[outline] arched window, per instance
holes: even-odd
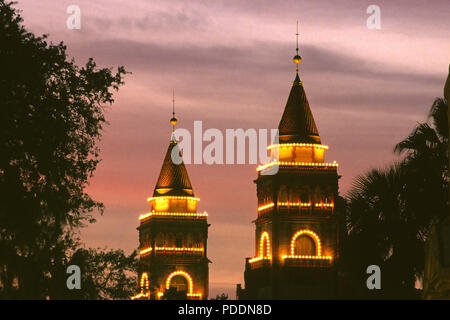
[[[312,237],[308,235],[304,234],[303,234],[298,237],[297,238],[295,242],[295,247],[294,254],[297,256],[312,256],[316,255],[316,246],[314,241]]]
[[[278,201],[281,202],[287,202],[288,200],[288,190],[286,186],[287,185],[282,185],[279,190],[278,197]]]
[[[159,247],[163,247],[165,244],[164,234],[161,232],[159,232],[156,237],[155,242],[156,240],[156,246]]]
[[[183,233],[177,233],[175,239],[175,247],[179,248],[183,247],[183,235],[184,237]]]
[[[316,203],[320,203],[321,201],[321,190],[319,186],[315,186],[317,187],[314,187],[313,196],[313,202]]]
[[[197,297],[201,298],[201,293],[194,293],[193,290],[194,285],[193,282],[192,277],[186,272],[180,270],[172,272],[167,278],[166,281],[166,289],[169,289],[171,287],[175,287],[182,289],[184,288],[186,281],[187,283],[186,290],[188,298],[189,297]]]
[[[202,237],[203,239],[202,233],[199,232],[195,234],[195,247],[198,248],[202,248],[203,246],[203,241]]]
[[[190,232],[188,232],[187,235],[186,240],[187,238],[187,245],[185,245],[189,248],[195,247],[194,246],[194,244],[195,242],[193,234]]]
[[[300,230],[293,236],[291,240],[290,251],[290,256],[297,256],[296,252],[296,248],[297,244],[301,246],[297,249],[300,251],[306,250],[310,252],[313,250],[313,254],[300,254],[300,256],[321,256],[322,252],[321,244],[320,239],[317,234],[310,230]],[[303,238],[299,239],[299,243],[297,243],[297,239],[302,236],[306,236],[313,240],[313,244],[310,243],[308,238]]]
[[[300,202],[303,203],[309,203],[310,201],[309,190],[310,189],[306,187],[302,187],[300,190]]]
[[[289,189],[289,202],[294,203],[295,203],[299,202],[300,198],[300,188],[296,186],[291,186]]]
[[[323,202],[327,204],[331,204],[333,201],[333,194],[331,190],[332,189],[328,187],[323,193]]]
[[[186,278],[184,276],[180,275],[175,275],[171,280],[170,285],[171,289],[173,286],[179,292],[186,292],[187,295],[188,291],[188,282]]]
[[[175,237],[174,233],[171,232],[166,235],[166,241],[165,239],[164,246],[167,247],[174,247],[175,245]]]

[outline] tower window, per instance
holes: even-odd
[[[304,191],[301,191],[300,197],[300,201],[303,203],[308,203],[309,201],[309,196],[307,191],[306,190],[302,190]]]
[[[279,190],[278,198],[280,202],[287,202],[288,200],[288,190],[286,186],[284,185],[282,185]]]
[[[309,236],[305,234],[299,236],[296,240],[295,245],[295,249],[294,254],[297,255],[315,256],[316,254],[316,245],[313,239]]]
[[[188,292],[188,284],[187,280],[184,276],[180,275],[177,275],[172,278],[170,283],[170,287],[174,287],[179,292]]]

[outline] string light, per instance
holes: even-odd
[[[316,203],[315,206],[318,207],[332,207],[335,206],[331,203]]]
[[[202,248],[190,248],[170,247],[155,247],[154,250],[157,251],[169,251],[188,252],[202,252],[205,250]],[[139,251],[141,256],[146,254],[152,251],[154,249],[151,247]]]
[[[261,257],[256,257],[249,260],[248,259],[249,263],[252,263],[263,260],[269,260],[272,258],[268,257],[263,257],[259,256]]]
[[[301,207],[311,207],[311,202],[306,203],[298,202],[278,202],[277,204],[278,206]],[[334,204],[330,203],[315,203],[314,207],[334,207]],[[274,203],[269,203],[269,204],[258,207],[258,211],[262,211],[266,209],[271,208],[274,206]]]
[[[282,256],[282,260],[287,258],[292,259],[303,259],[326,260],[332,260],[332,256],[322,256],[322,250],[321,243],[320,239],[316,233],[310,230],[301,230],[299,231],[292,237],[290,247],[290,255],[286,255]],[[298,237],[303,234],[306,234],[310,236],[314,239],[316,246],[316,255],[295,255],[295,243]]]
[[[338,165],[335,160],[333,163],[308,162],[290,162],[278,161],[274,161],[257,167],[257,171],[261,171],[262,170],[275,165],[286,166],[309,166],[328,167],[338,167]]]
[[[148,273],[146,272],[144,272],[141,277],[140,284],[142,294],[144,291],[144,289],[147,290],[149,289],[149,284]]]
[[[312,237],[314,240],[316,244],[316,256],[321,256],[321,243],[320,239],[316,233],[310,230],[308,230],[304,229],[299,231],[292,237],[290,247],[290,255],[292,256],[296,255],[294,253],[295,247],[295,243],[298,237],[303,234],[306,234]]]
[[[260,211],[270,208],[274,206],[274,203],[268,203],[270,204],[264,205],[258,208],[258,211]]]
[[[198,198],[186,196],[161,196],[157,197],[149,197],[147,200],[147,201],[158,200],[172,199],[177,200],[191,200],[200,201],[200,199]]]
[[[155,251],[186,251],[199,252],[203,252],[204,249],[202,248],[188,248],[170,247],[155,247]]]
[[[140,299],[138,298],[144,297],[149,298],[150,294],[148,291],[147,293],[143,294],[145,293],[140,293],[136,295],[131,297],[131,300]]]
[[[284,144],[277,144],[271,145],[267,147],[267,150],[278,147],[282,148],[285,147],[310,147],[324,149],[328,149],[328,146],[319,144],[301,143],[288,143]]]
[[[170,287],[171,281],[174,276],[180,275],[184,277],[188,282],[188,291],[187,296],[190,297],[196,297],[201,298],[203,294],[199,293],[193,293],[193,281],[190,275],[183,271],[179,270],[171,273],[166,280],[166,289],[169,289]],[[160,293],[158,293],[158,296],[160,296]]]
[[[150,247],[145,249],[144,249],[140,251],[140,254],[141,256],[146,254],[152,251],[152,248]]]
[[[268,232],[263,232],[260,239],[259,254],[259,256],[249,260],[249,263],[251,263],[265,259],[269,260],[271,259],[271,255],[270,244],[269,236]],[[266,243],[266,256],[264,253],[264,240]]]
[[[140,283],[141,291],[140,293],[130,298],[132,300],[138,299],[143,297],[150,298],[149,285],[148,273],[146,272],[144,272],[141,277]]]
[[[298,203],[292,202],[278,202],[278,205],[281,206],[293,206],[310,207],[311,205],[311,203],[306,203],[296,202]]]
[[[309,259],[332,260],[332,257],[330,256],[318,256],[300,255],[291,255],[287,256],[285,255],[281,258],[286,259],[286,258],[293,259]]]
[[[208,213],[206,211],[202,213],[192,213],[164,212],[150,212],[145,214],[141,214],[139,217],[139,220],[142,220],[152,216],[166,216],[170,217],[174,216],[187,217],[207,217],[208,215]]]

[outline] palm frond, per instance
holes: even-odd
[[[442,142],[448,141],[449,135],[448,112],[448,103],[445,99],[437,98],[434,102],[431,108],[428,116],[432,121],[434,127],[437,133],[441,138]]]

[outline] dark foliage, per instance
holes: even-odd
[[[422,280],[424,267],[424,246],[430,227],[449,214],[448,204],[448,123],[447,119],[448,105],[444,99],[436,99],[431,108],[428,122],[419,124],[407,138],[396,145],[395,151],[405,155],[403,160],[384,169],[374,169],[367,173],[356,178],[352,188],[348,195],[344,218],[345,224],[343,239],[343,267],[346,272],[346,280],[352,289],[346,294],[355,297],[396,298],[418,298],[418,291],[414,288]],[[382,291],[369,291],[366,286],[366,267],[373,264],[380,265],[382,272]]]
[[[101,131],[105,123],[105,106],[114,102],[113,93],[123,84],[124,68],[120,66],[115,74],[111,69],[97,67],[92,58],[81,68],[67,58],[65,45],[48,43],[47,36],[37,37],[23,27],[21,17],[11,2],[0,0],[0,251],[0,297],[7,298],[38,299],[61,297],[54,286],[65,286],[65,270],[68,257],[81,256],[94,264],[89,268],[100,268],[100,260],[110,264],[116,258],[123,261],[129,258],[118,252],[98,252],[78,250],[73,235],[81,226],[94,221],[91,214],[94,210],[103,211],[103,204],[94,200],[84,191],[99,161],[99,150],[96,145],[101,135]],[[114,270],[121,262],[114,266],[108,266]],[[113,293],[104,293],[113,297]],[[97,296],[104,296],[100,291]],[[89,294],[90,299],[96,294]]]

